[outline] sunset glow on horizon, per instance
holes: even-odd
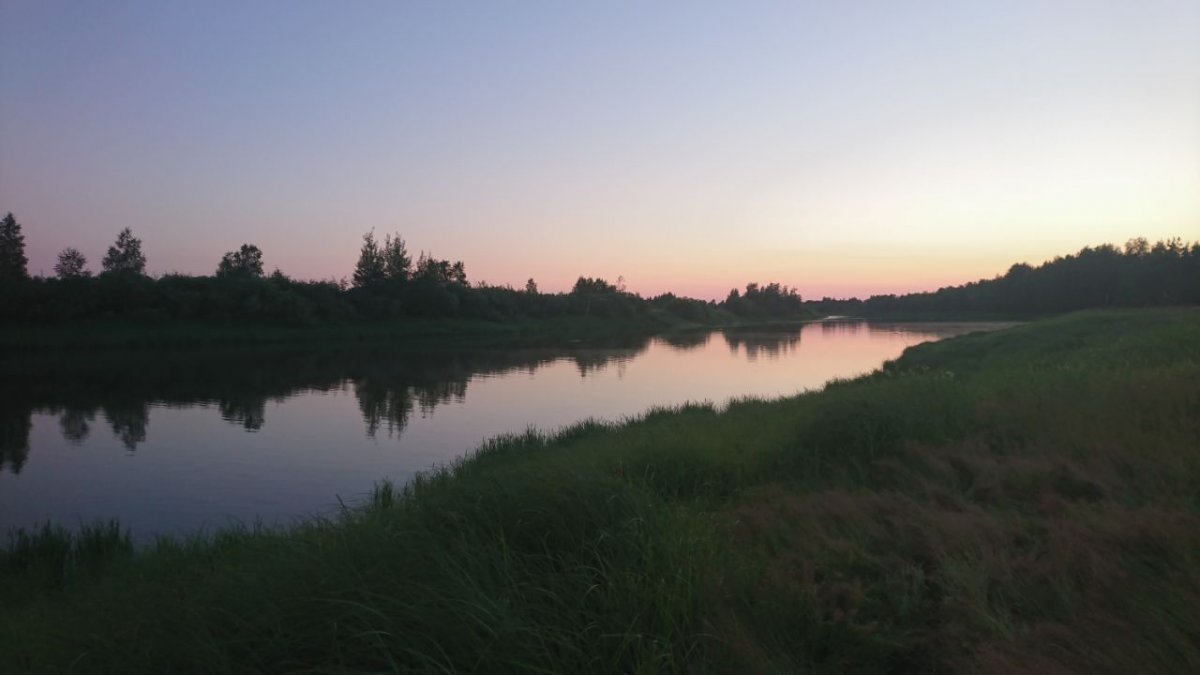
[[[266,265],[298,278],[349,278],[364,232],[401,233],[411,250],[464,262],[470,281],[520,287],[532,277],[543,291],[567,290],[579,275],[625,280],[628,291],[718,299],[749,282],[778,281],[813,299],[929,290],[1001,274],[1016,261],[1037,264],[1092,244],[1121,244],[1131,237],[1200,239],[1200,2],[820,3],[529,3],[135,2],[73,3],[0,0],[0,214],[12,210],[24,228],[31,273],[50,275],[58,250],[77,246],[95,267],[121,227],[143,238],[150,273],[211,274],[222,254],[248,241],[263,249]]]

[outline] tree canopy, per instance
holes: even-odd
[[[822,312],[868,316],[891,316],[916,318],[941,315],[970,316],[1010,316],[1047,314],[1093,308],[1194,304],[1200,302],[1200,242],[1188,244],[1177,237],[1152,243],[1141,237],[1128,240],[1122,248],[1108,244],[1080,249],[1077,253],[1057,257],[1036,267],[1023,263],[1012,264],[1004,275],[928,292],[899,295],[876,295],[864,300],[825,300],[814,303]]]
[[[345,280],[300,281],[277,271],[265,277],[262,250],[250,243],[224,254],[213,276],[166,275],[148,278],[140,240],[125,227],[102,259],[103,274],[91,279],[85,255],[74,247],[63,248],[53,269],[58,279],[29,278],[22,229],[10,212],[0,223],[0,280],[8,282],[0,296],[0,320],[35,322],[90,320],[262,321],[292,323],[392,320],[407,317],[454,317],[493,320],[579,316],[605,318],[670,317],[696,323],[747,320],[786,320],[826,314],[890,317],[992,317],[1045,314],[1089,308],[1200,303],[1200,243],[1187,243],[1177,238],[1151,243],[1142,237],[1129,240],[1123,246],[1099,245],[1037,265],[1017,263],[995,278],[910,295],[878,295],[865,299],[803,301],[797,289],[778,283],[753,283],[731,291],[721,303],[662,294],[650,299],[626,291],[621,277],[614,284],[601,277],[579,276],[569,292],[543,292],[531,277],[522,288],[469,282],[464,262],[441,259],[423,251],[414,261],[402,236],[388,233],[381,244],[372,231],[364,234],[351,289]]]
[[[0,281],[24,279],[28,277],[27,266],[28,261],[25,254],[24,236],[21,231],[21,226],[10,211],[0,222]]]
[[[407,251],[405,240],[398,234],[394,235],[385,235],[384,243],[380,253],[383,259],[383,272],[386,279],[404,281],[411,276],[413,262]]]
[[[238,251],[233,251],[225,253],[217,268],[216,276],[220,278],[261,278],[263,274],[263,253],[257,246],[249,244],[243,244]]]
[[[130,228],[126,227],[119,233],[114,245],[109,247],[102,261],[102,266],[105,273],[116,274],[143,275],[145,272],[146,258],[141,249],[141,240],[132,235]]]
[[[58,254],[57,261],[54,269],[57,277],[61,279],[84,278],[92,275],[86,268],[87,259],[79,250],[73,247],[67,247]]]
[[[353,282],[355,287],[363,288],[375,285],[383,281],[386,277],[386,265],[384,257],[374,236],[374,232],[372,231],[363,235],[363,243],[360,249],[360,255],[353,274]]]

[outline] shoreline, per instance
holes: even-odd
[[[708,330],[796,327],[823,320],[815,317],[773,320],[741,320],[701,323],[654,317],[636,320],[571,317],[563,319],[531,319],[516,321],[492,321],[473,319],[420,319],[382,323],[348,323],[298,327],[273,324],[170,323],[166,324],[92,323],[65,325],[17,325],[0,329],[0,348],[9,352],[31,353],[57,351],[80,351],[106,349],[293,346],[322,343],[369,343],[393,342],[406,345],[420,345],[450,340],[459,345],[489,340],[497,344],[560,344],[590,339]]]
[[[582,422],[552,434],[535,432],[492,439],[462,460],[400,487],[382,483],[365,505],[288,528],[228,530],[161,541],[135,554],[119,529],[97,528],[75,537],[52,531],[31,534],[0,555],[0,664],[18,670],[121,671],[465,670],[484,661],[501,670],[572,672],[761,672],[800,667],[818,671],[978,670],[1000,658],[1015,671],[1035,668],[1180,670],[1200,657],[1192,609],[1200,602],[1193,552],[1200,549],[1200,521],[1191,502],[1199,472],[1200,309],[1091,311],[915,346],[871,374],[786,398],[651,410],[622,423]]]

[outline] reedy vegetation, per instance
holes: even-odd
[[[872,375],[785,400],[741,400],[720,411],[703,404],[654,411],[622,424],[586,422],[550,435],[536,432],[491,441],[471,457],[400,488],[383,483],[366,504],[286,530],[232,530],[158,543],[137,554],[112,527],[86,531],[81,541],[54,529],[17,535],[0,563],[0,669],[100,672],[1068,672],[1193,672],[1200,665],[1200,310],[1090,312],[916,347]]]

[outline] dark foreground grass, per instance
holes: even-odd
[[[705,405],[654,411],[623,425],[581,424],[551,436],[534,433],[491,441],[470,459],[399,489],[384,483],[366,506],[285,531],[230,531],[192,540],[165,540],[137,554],[111,525],[75,537],[54,529],[18,535],[0,558],[0,672],[490,673],[859,672],[1200,672],[1200,310],[1083,313],[915,348],[876,374],[787,400],[736,402],[720,413]]]

